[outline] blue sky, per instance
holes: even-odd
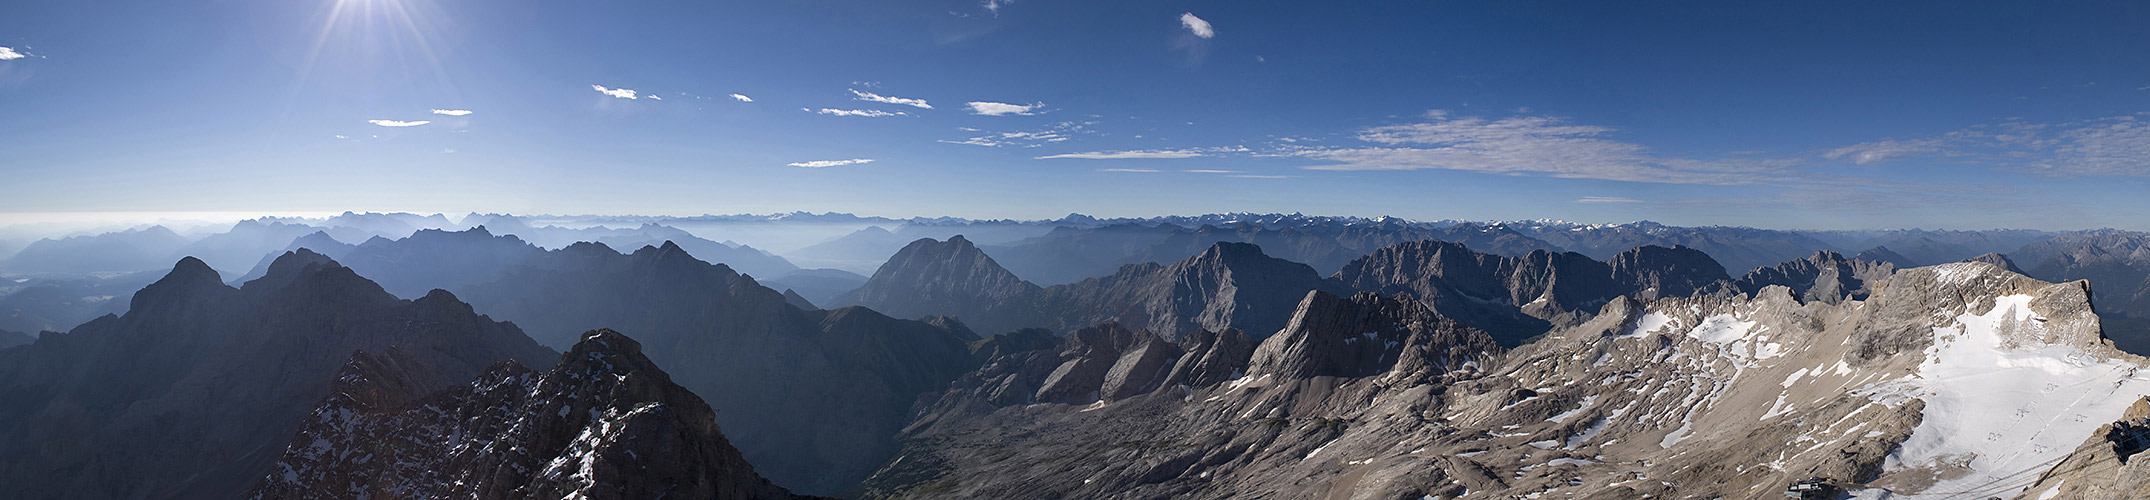
[[[75,212],[307,212],[373,210],[647,214],[837,211],[886,216],[1051,217],[1073,212],[1118,217],[1241,211],[1481,220],[1545,218],[1798,228],[2150,227],[2150,7],[2124,3],[1756,2],[1332,2],[980,1],[584,2],[477,0],[228,0],[212,2],[23,2],[0,10],[0,217],[19,222]]]

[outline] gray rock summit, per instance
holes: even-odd
[[[714,411],[697,396],[678,385],[643,354],[640,343],[610,329],[590,331],[550,369],[539,373],[513,361],[502,361],[463,386],[441,387],[438,373],[394,347],[377,354],[355,353],[344,367],[330,396],[316,407],[275,466],[252,491],[253,499],[368,498],[546,498],[633,499],[674,498],[789,499],[795,496],[759,476],[716,426]]]
[[[1785,286],[1803,301],[1819,301],[1833,304],[1845,300],[1864,300],[1873,292],[1873,288],[1895,271],[1895,265],[1890,263],[1851,259],[1832,251],[1821,251],[1804,259],[1790,261],[1774,266],[1755,269],[1732,284],[1741,293],[1753,295],[1770,286]]]

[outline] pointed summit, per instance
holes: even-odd
[[[897,318],[914,318],[932,315],[953,315],[988,332],[994,332],[1026,326],[1006,305],[1026,301],[1040,289],[1008,271],[961,235],[942,241],[925,238],[914,241],[895,254],[862,286],[833,300],[833,305],[863,305]]]
[[[671,377],[642,354],[640,343],[614,330],[591,330],[547,372],[534,372],[513,361],[500,362],[467,384],[420,398],[395,396],[412,394],[427,377],[407,374],[424,366],[387,356],[356,355],[339,378],[339,389],[317,407],[273,469],[255,488],[251,498],[312,498],[316,492],[333,491],[383,498],[704,498],[789,499],[795,496],[758,475],[714,423],[715,412],[701,398],[672,382]]]

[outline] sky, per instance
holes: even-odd
[[[1483,220],[1550,219],[1786,228],[2150,228],[2150,5],[2122,2],[1226,2],[1012,0],[892,1],[221,0],[206,2],[17,2],[0,8],[0,224],[144,213],[483,212],[670,215],[828,211],[898,217],[1050,218],[1076,212],[1105,217],[1244,212]]]

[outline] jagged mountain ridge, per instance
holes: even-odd
[[[65,333],[47,333],[30,345],[0,351],[0,483],[10,484],[11,494],[40,498],[231,498],[239,495],[275,461],[272,450],[281,447],[313,404],[325,395],[342,359],[354,350],[399,349],[452,377],[467,378],[503,358],[541,366],[557,356],[510,325],[481,316],[447,292],[435,292],[415,301],[401,300],[335,262],[309,258],[301,252],[288,255],[264,277],[237,288],[224,284],[216,272],[198,259],[182,259],[164,278],[135,293],[126,315],[101,317]]]
[[[1977,261],[1900,271],[1875,286],[1867,300],[1801,301],[1781,286],[1746,295],[1609,301],[1590,321],[1502,354],[1491,348],[1465,348],[1467,362],[1344,372],[1300,371],[1289,377],[1262,367],[1217,383],[1169,385],[1132,397],[1083,404],[994,400],[990,391],[1027,353],[991,362],[919,412],[918,424],[905,433],[906,452],[865,483],[866,498],[991,498],[1009,495],[1174,497],[1481,498],[1545,495],[1575,498],[1701,497],[1776,498],[1796,483],[1871,495],[1885,488],[1903,493],[1979,490],[2001,497],[2018,493],[2100,422],[2117,416],[2150,381],[2125,375],[2147,361],[2115,350],[2099,334],[2083,283],[2048,284]],[[1363,344],[1339,342],[1305,349],[1303,359],[1348,355]],[[1361,325],[1344,324],[1314,329],[1327,338],[1359,338]],[[1278,353],[1292,335],[1271,336],[1259,350]]]
[[[955,315],[973,327],[990,333],[1034,326],[1065,332],[1107,322],[1118,322],[1174,340],[1197,331],[1239,328],[1263,337],[1282,326],[1290,306],[1308,290],[1331,290],[1335,286],[1305,265],[1265,255],[1260,248],[1250,244],[1221,242],[1193,257],[1168,265],[1130,264],[1109,276],[1042,288],[1014,277],[981,249],[958,236],[947,241],[919,240],[897,255],[862,288],[836,300],[837,304],[852,303],[901,315]]]
[[[1600,262],[1578,253],[1536,251],[1519,258],[1481,253],[1459,244],[1437,241],[1420,241],[1388,246],[1345,266],[1335,277],[1344,288],[1385,294],[1410,293],[1448,317],[1491,333],[1505,345],[1512,346],[1555,327],[1579,324],[1607,302],[1624,295],[1649,298],[1685,296],[1722,289],[1727,280],[1722,267],[1701,251],[1685,248],[1637,247]]]
[[[1783,263],[1776,266],[1755,269],[1733,283],[1733,287],[1742,293],[1753,295],[1770,286],[1783,286],[1789,288],[1801,301],[1818,301],[1834,303],[1844,300],[1864,300],[1872,293],[1872,289],[1895,271],[1895,264],[1845,257],[1837,252],[1825,250],[1803,259]]]
[[[717,427],[712,409],[641,354],[641,345],[611,329],[590,331],[550,369],[539,373],[513,361],[501,361],[465,385],[443,388],[432,370],[394,348],[379,354],[355,353],[338,376],[334,392],[317,407],[273,468],[254,489],[250,498],[347,498],[360,495],[377,498],[699,498],[788,499],[795,496],[757,475]]]

